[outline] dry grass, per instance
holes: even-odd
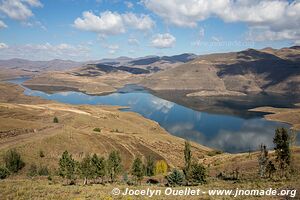
[[[277,121],[287,123],[292,125],[294,130],[300,130],[300,108],[283,108],[265,107],[261,107],[253,109],[249,110],[251,111],[262,112],[272,113],[270,114],[265,115],[265,118],[268,120]],[[295,104],[298,105],[300,104]]]

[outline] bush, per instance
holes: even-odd
[[[53,119],[53,123],[59,123],[59,121],[57,117],[55,116]]]
[[[193,163],[191,167],[191,178],[194,183],[199,183],[201,184],[206,183],[206,178],[207,176],[205,167],[201,164],[197,163]]]
[[[101,132],[101,129],[99,128],[94,128],[93,131],[97,132]]]
[[[49,171],[47,167],[48,166],[41,166],[38,171],[38,175],[43,176],[48,176],[49,175]]]
[[[43,151],[41,150],[40,149],[39,155],[41,158],[45,157],[45,155]]]
[[[224,153],[223,152],[219,150],[214,150],[216,151],[211,151],[206,154],[209,156],[214,156],[220,154]]]
[[[6,167],[2,166],[0,168],[0,179],[4,179],[8,177],[10,175],[9,171]]]
[[[20,154],[14,149],[12,150],[7,151],[4,157],[4,160],[6,168],[11,172],[15,173],[17,172],[25,166],[25,164],[21,158]]]
[[[30,177],[37,176],[38,172],[37,171],[37,166],[35,164],[31,164],[28,171],[27,175]]]
[[[170,173],[167,177],[168,184],[171,186],[181,186],[183,184],[184,180],[184,174],[178,170],[176,169],[174,169],[171,174]]]

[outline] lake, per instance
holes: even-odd
[[[291,127],[283,123],[268,121],[263,118],[262,113],[257,113],[249,112],[245,109],[237,108],[236,115],[224,108],[224,112],[218,108],[217,111],[199,111],[191,108],[183,103],[179,104],[156,96],[143,88],[135,85],[128,85],[114,93],[102,96],[88,95],[84,93],[71,91],[69,92],[61,92],[50,94],[40,91],[32,90],[23,86],[25,95],[38,96],[49,100],[53,100],[64,103],[75,104],[88,104],[93,105],[100,104],[126,106],[130,108],[123,110],[136,112],[148,118],[157,122],[170,133],[179,137],[194,141],[200,144],[218,149],[227,152],[243,152],[257,150],[261,143],[266,144],[269,148],[273,147],[273,140],[274,132],[277,127]],[[21,85],[25,78],[21,78],[8,81]],[[264,105],[261,100],[259,105]],[[245,117],[240,113],[244,113]],[[300,143],[298,138],[297,143]]]

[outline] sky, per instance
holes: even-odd
[[[281,48],[300,44],[300,0],[182,0],[88,0],[0,0],[0,59],[20,58],[34,60],[68,59],[78,61],[95,60],[105,58],[113,58],[121,56],[134,57],[140,57],[152,55],[174,55],[184,53],[207,54],[211,53],[237,51],[252,48],[260,49],[266,47]]]

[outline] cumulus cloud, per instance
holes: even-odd
[[[120,14],[116,12],[107,11],[103,12],[98,16],[93,13],[89,11],[83,12],[82,18],[77,18],[74,22],[74,27],[86,31],[90,31],[95,32],[106,35],[113,34],[118,34],[126,32],[126,28],[131,28],[144,31],[152,29],[155,24],[153,20],[147,15],[137,15],[133,13]]]
[[[8,46],[3,43],[0,43],[0,59],[20,58],[34,60],[38,60],[61,59],[71,59],[78,60],[78,58],[84,59],[89,57],[89,54],[90,50],[87,46],[83,45],[73,45],[65,43],[57,44],[58,45],[53,45],[49,43],[39,44],[30,44],[22,45]]]
[[[157,34],[152,38],[151,45],[156,48],[170,48],[174,46],[176,41],[176,38],[172,35],[168,33],[164,33],[166,34]]]
[[[5,28],[7,28],[7,26],[4,22],[0,20],[0,29]]]
[[[217,0],[213,1],[209,0],[167,0],[163,1],[157,0],[143,0],[144,6],[159,16],[163,18],[165,22],[182,27],[196,27],[198,22],[210,18],[216,16],[226,22],[245,22],[251,27],[253,32],[257,27],[261,32],[261,27],[265,29],[265,35],[272,35],[271,39],[276,39],[295,38],[295,34],[299,40],[300,14],[300,0],[290,2],[286,0]]]
[[[100,14],[100,16],[94,15],[92,12],[86,11],[83,14],[82,18],[77,18],[74,22],[74,26],[79,29],[86,31],[99,32],[97,33],[108,34],[117,34],[125,32],[125,30],[122,18],[118,13],[109,11],[106,11]]]
[[[0,3],[0,12],[4,13],[4,14],[13,19],[23,21],[33,16],[33,14],[31,10],[32,7],[42,7],[42,3],[38,0],[2,0]]]
[[[0,49],[4,49],[9,47],[4,43],[0,43]]]
[[[126,24],[135,29],[142,30],[151,30],[154,26],[155,24],[153,20],[147,15],[143,15],[137,16],[136,14],[132,13],[125,13],[127,14],[123,14],[122,16],[125,23]]]

